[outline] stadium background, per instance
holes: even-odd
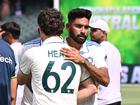
[[[98,18],[101,18],[106,19],[111,29],[111,30],[109,34],[109,41],[110,41],[117,46],[116,47],[120,50],[122,58],[122,71],[123,69],[121,80],[121,84],[122,82],[121,88],[123,100],[123,105],[140,105],[140,99],[139,101],[140,93],[140,84],[139,86],[140,80],[140,46],[139,48],[140,42],[140,11],[140,1],[138,0],[105,0],[107,1],[101,0],[79,0],[81,1],[75,0],[23,0],[22,2],[24,7],[24,11],[22,15],[20,16],[16,16],[12,7],[13,3],[13,0],[9,0],[11,1],[10,6],[10,15],[8,16],[3,17],[0,23],[1,24],[8,21],[15,21],[19,24],[20,24],[22,30],[20,39],[23,43],[34,38],[38,37],[37,26],[37,16],[40,9],[47,7],[54,7],[58,9],[63,13],[65,21],[66,24],[67,20],[67,14],[70,9],[78,7],[86,8],[91,10],[93,14],[91,20],[94,21]],[[64,30],[63,37],[67,37],[67,33],[66,30]]]

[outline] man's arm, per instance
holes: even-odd
[[[90,78],[86,80],[81,83],[80,82],[80,87],[78,93],[77,100],[78,104],[79,104],[85,101],[91,96],[97,93],[98,90],[96,85],[92,83],[94,82],[90,79],[92,78]]]
[[[11,80],[11,105],[15,105],[16,101],[17,88],[17,78],[15,77],[14,76]]]
[[[93,79],[94,79],[99,83],[104,86],[108,86],[109,82],[109,78],[108,69],[106,67],[102,67],[98,68],[94,66],[96,65],[92,65],[88,60],[83,57],[83,61],[82,59],[81,62],[91,75]]]
[[[24,74],[21,70],[19,70],[17,76],[17,81],[19,85],[23,85],[28,83],[29,80],[30,82],[30,75],[28,75]]]
[[[109,82],[109,78],[108,69],[105,67],[98,68],[94,66],[96,65],[92,65],[92,63],[91,63],[85,58],[80,55],[79,51],[74,48],[69,49],[67,48],[62,48],[61,50],[62,51],[60,52],[66,56],[65,59],[73,61],[79,64],[82,64],[88,71],[92,77],[96,81],[100,84],[104,86],[108,86]]]

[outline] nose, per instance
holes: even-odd
[[[83,33],[86,33],[88,30],[84,25],[81,29],[82,34]]]

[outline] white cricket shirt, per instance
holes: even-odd
[[[77,105],[77,94],[80,81],[82,81],[90,77],[89,76],[89,75],[83,72],[85,71],[82,71],[81,73],[81,67],[77,64],[68,60],[64,60],[64,56],[60,53],[60,49],[63,47],[68,47],[60,37],[52,37],[47,39],[42,43],[42,45],[41,46],[32,48],[26,51],[22,58],[20,67],[22,72],[25,74],[29,74],[31,71],[32,75],[32,79],[33,99],[33,105]],[[82,77],[81,75],[82,72]]]
[[[98,68],[103,67],[107,67],[105,60],[105,54],[104,50],[98,43],[90,41],[86,41],[83,45],[83,47],[80,51],[81,55],[88,59],[88,61],[94,65]],[[97,94],[96,94],[94,95],[90,97],[89,97],[87,101],[79,105],[97,105]]]

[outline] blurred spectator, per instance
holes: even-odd
[[[21,2],[22,4],[21,0],[16,0],[15,5],[15,15],[17,16],[21,16],[23,14],[23,10],[22,6]]]
[[[2,25],[1,28],[4,32],[5,31],[6,32],[2,34],[2,38],[7,42],[9,43],[14,52],[15,55],[16,65],[17,63],[16,68],[16,73],[18,72],[19,68],[19,64],[21,56],[22,50],[22,45],[19,39],[20,35],[20,31],[21,31],[19,24],[16,23],[16,22],[10,21],[12,22],[7,22]],[[17,92],[17,96],[16,105],[20,105],[21,103],[21,102],[23,95],[24,86],[22,86],[18,85]]]
[[[120,77],[122,69],[121,68],[121,55],[118,49],[113,44],[108,41],[108,34],[110,30],[108,25],[106,21],[99,19],[94,23],[90,23],[91,30],[90,34],[91,36],[91,40],[96,42],[100,44],[104,49],[106,54],[106,62],[108,66],[108,70],[110,79],[110,82],[107,87],[105,87],[101,85],[99,85],[98,100],[98,105],[121,105],[121,100],[122,100],[121,96],[120,85],[120,81],[121,77]]]
[[[15,68],[16,64],[15,60],[14,53],[10,46],[4,41],[2,40],[4,39],[0,38],[0,105],[15,105],[16,97],[16,93],[17,81],[15,73]],[[0,37],[4,32],[5,34],[5,32],[1,30],[1,27],[0,30]]]
[[[10,9],[9,0],[3,0],[1,3],[1,17],[5,16],[9,16],[10,12]]]
[[[1,0],[0,3],[0,20],[2,20],[2,16],[3,17],[11,15],[21,16],[23,14],[24,10],[24,8],[22,0]]]

